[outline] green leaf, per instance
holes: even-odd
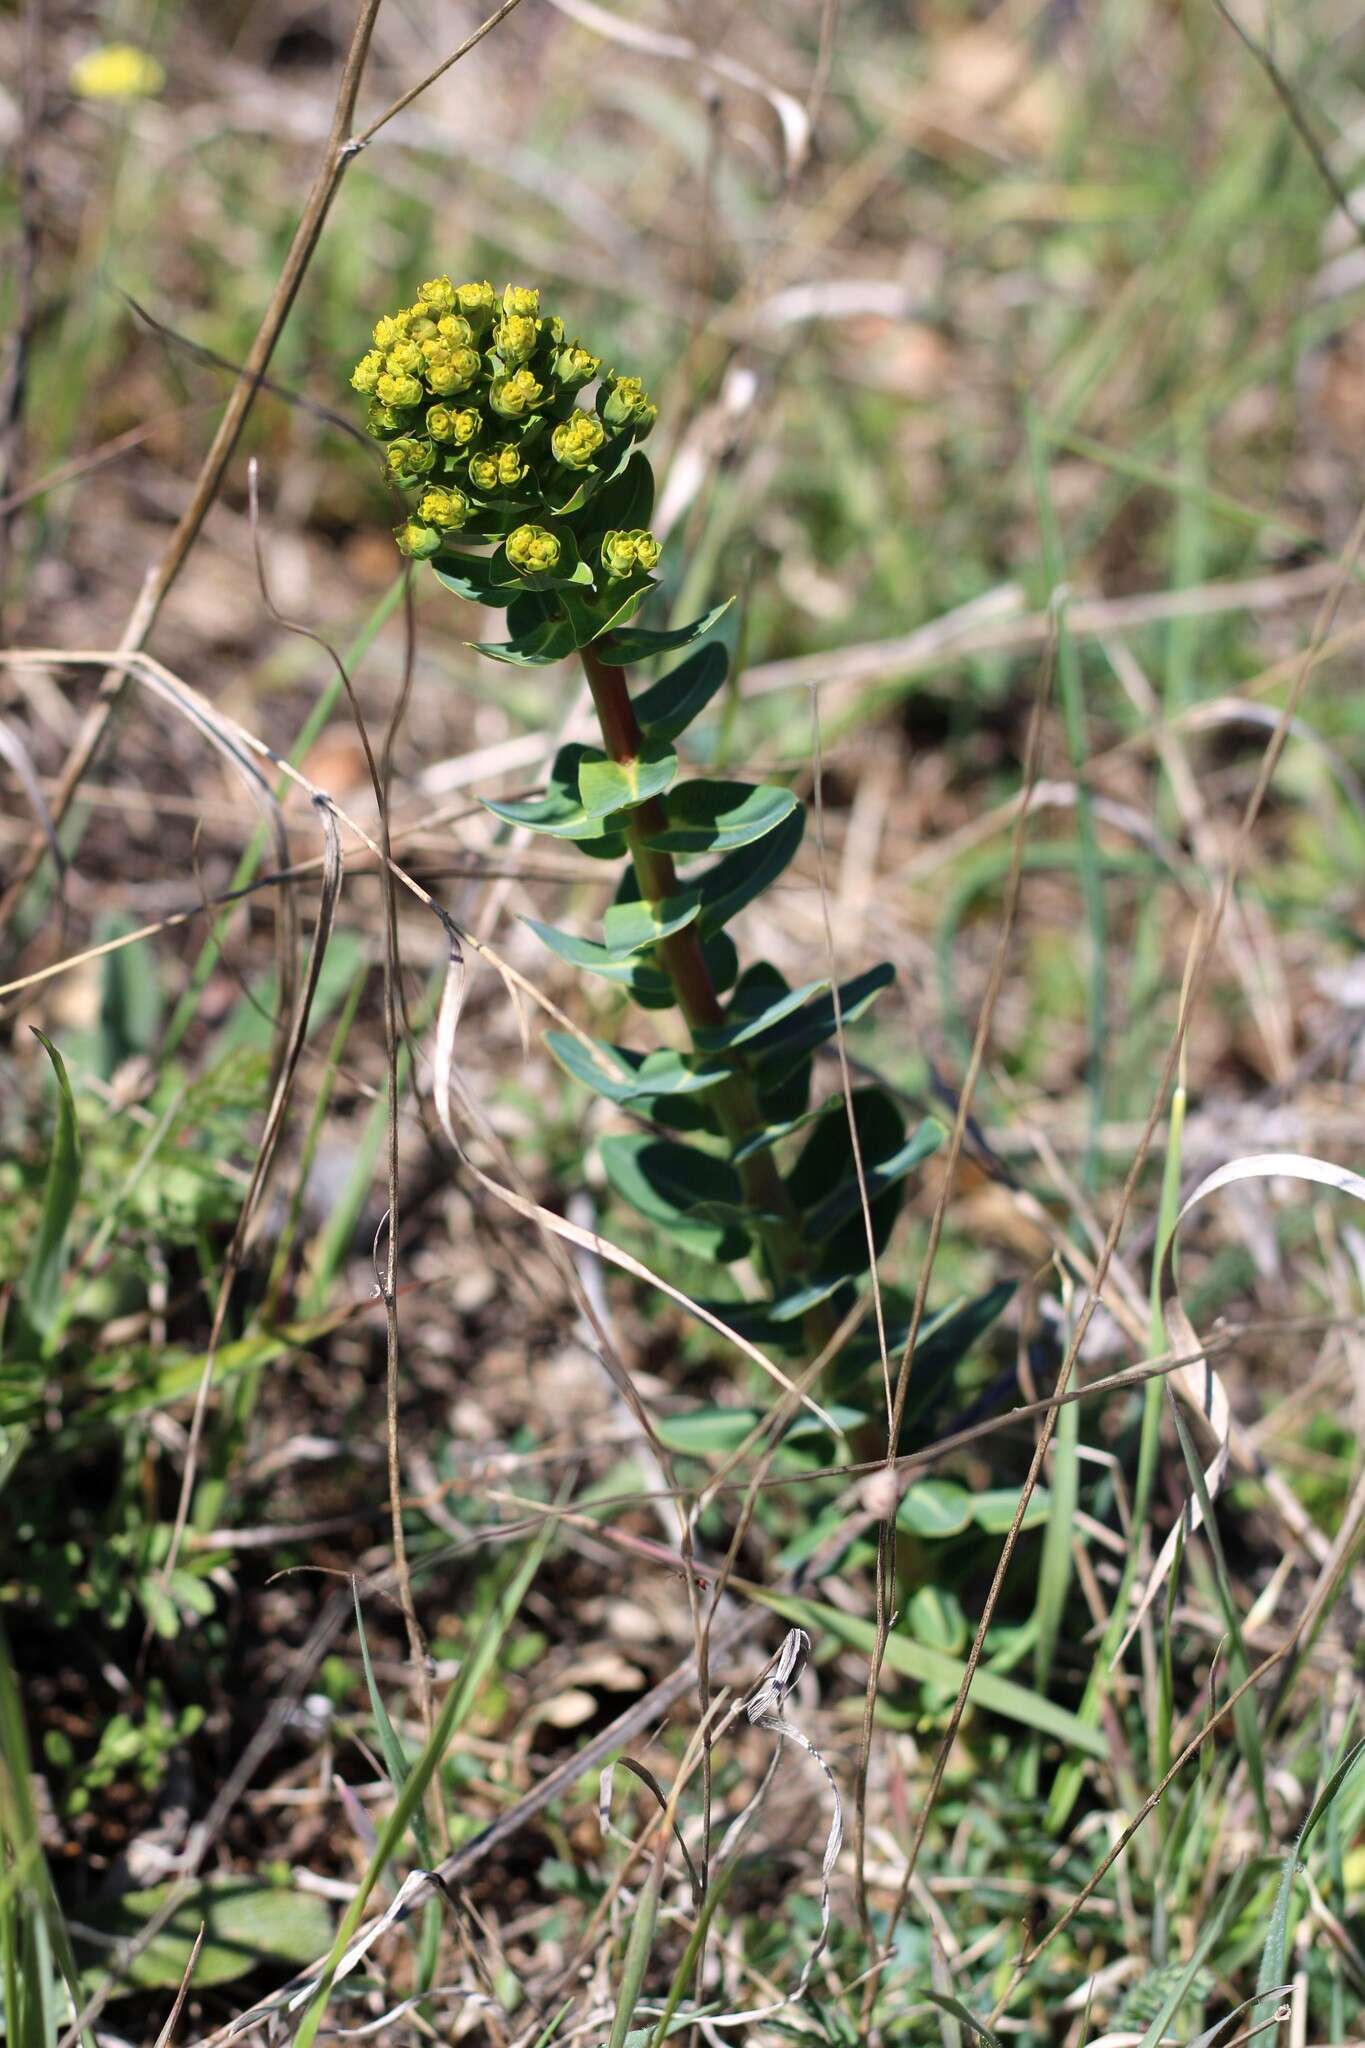
[[[861,1208],[858,1173],[847,1114],[820,1120],[813,1129],[787,1178],[788,1189],[803,1218],[803,1230],[809,1239],[822,1244],[819,1278],[852,1276],[867,1271],[868,1234]],[[869,1201],[873,1245],[878,1256],[886,1246],[900,1205],[897,1184],[917,1161],[929,1155],[943,1139],[942,1126],[927,1118],[907,1141],[900,1109],[882,1089],[866,1087],[854,1090],[851,1103]]]
[[[358,1582],[352,1579],[352,1589],[365,1681],[386,1770],[395,1793],[401,1793],[409,1773],[409,1763],[380,1692],[373,1669],[360,1602]],[[430,1836],[420,1807],[414,1811],[412,1823],[413,1840],[419,1856],[428,1867],[433,1860]]]
[[[1308,1840],[1337,1797],[1344,1783],[1365,1754],[1365,1739],[1357,1741],[1338,1761],[1302,1824],[1296,1842],[1285,1856],[1261,1960],[1257,1984],[1258,1995],[1268,1996],[1284,1981],[1288,1935],[1288,1918],[1294,1885]]]
[[[617,762],[591,752],[585,754],[579,772],[579,795],[585,813],[590,818],[601,819],[621,810],[636,806],[668,789],[676,774],[678,765],[676,753],[664,741],[647,740],[639,758],[626,762]]]
[[[711,631],[734,602],[734,598],[728,598],[709,613],[685,626],[662,631],[634,628],[613,633],[609,646],[601,647],[603,657],[616,664],[624,665],[687,646]]]
[[[770,1125],[756,1133],[734,1149],[731,1154],[732,1163],[739,1165],[745,1160],[774,1145],[825,1115],[844,1111],[844,1097],[836,1094],[816,1107],[792,1118]]]
[[[663,1226],[681,1247],[728,1264],[748,1253],[748,1237],[736,1221],[747,1214],[740,1177],[727,1162],[674,1141],[639,1133],[602,1139],[598,1149],[608,1181],[617,1194],[648,1219]]]
[[[699,916],[700,904],[696,890],[686,889],[658,904],[639,899],[615,903],[608,908],[603,921],[604,934],[608,948],[618,954],[638,951],[695,922]]]
[[[332,1918],[325,1903],[314,1895],[271,1886],[251,1877],[216,1876],[195,1885],[155,1937],[120,1973],[114,1996],[178,1989],[202,1922],[205,1932],[193,1976],[194,1991],[234,1981],[266,1964],[291,1969],[304,1966],[332,1940]],[[167,1884],[83,1905],[80,1918],[99,1933],[120,1940],[133,1939],[170,1898],[176,1885]],[[113,1956],[102,1945],[81,1976],[87,1990],[101,1983]]]
[[[513,800],[484,800],[484,807],[503,822],[549,836],[577,841],[610,839],[615,844],[620,836],[612,833],[601,818],[589,816],[579,796],[579,781],[586,765],[607,762],[601,750],[575,743],[558,750],[543,797]]]
[[[1016,1290],[1016,1282],[1001,1282],[977,1297],[952,1301],[921,1327],[910,1369],[910,1378],[902,1429],[921,1417],[944,1390],[956,1366],[967,1356],[1008,1305]],[[909,1324],[894,1332],[888,1330],[888,1341],[892,1351],[903,1349]],[[982,1494],[979,1503],[993,1498],[990,1494]]]
[[[999,2038],[984,2022],[977,2019],[965,2005],[954,1996],[926,1987],[918,1987],[912,1995],[916,1998],[923,1998],[957,2019],[973,2033],[988,2044],[988,2048],[1003,2048]]]
[[[45,1335],[56,1323],[68,1257],[69,1228],[79,1193],[81,1173],[81,1147],[74,1100],[63,1060],[51,1040],[35,1028],[34,1035],[44,1047],[53,1068],[58,1092],[56,1121],[45,1182],[43,1205],[37,1236],[31,1250],[24,1282],[23,1311],[30,1326]]]
[[[1105,1759],[1111,1754],[1107,1738],[1067,1709],[992,1671],[979,1667],[973,1679],[970,1698],[975,1705],[1072,1746],[1095,1758]],[[748,1583],[742,1587],[748,1597],[811,1632],[826,1631],[867,1656],[874,1649],[876,1635],[875,1624],[819,1601],[776,1593]],[[955,1695],[967,1669],[961,1660],[916,1642],[895,1628],[886,1643],[885,1662],[899,1674]]]
[[[927,1479],[911,1483],[897,1508],[896,1521],[898,1528],[918,1538],[942,1539],[960,1534],[973,1520],[973,1498],[965,1487],[950,1481]]]
[[[599,1041],[592,1041],[606,1065],[600,1065],[586,1045],[568,1033],[548,1032],[544,1041],[555,1059],[570,1075],[605,1098],[623,1106],[634,1106],[649,1098],[696,1093],[712,1086],[729,1071],[722,1065],[693,1059],[669,1048],[643,1054]]]
[[[746,846],[720,860],[696,885],[700,895],[702,936],[721,929],[733,916],[777,879],[793,857],[804,833],[805,807],[798,805],[779,825],[755,845]]]
[[[971,1632],[960,1602],[955,1593],[935,1585],[927,1584],[919,1587],[911,1597],[906,1611],[908,1627],[914,1639],[923,1645],[956,1655],[970,1640]]]
[[[493,574],[493,557],[489,555],[475,555],[451,549],[431,559],[430,566],[438,581],[457,595],[470,601],[482,603],[496,600],[491,597],[496,587]]]
[[[698,1044],[716,1050],[746,1044],[801,1007],[827,983],[812,982],[795,989],[788,989],[779,973],[767,963],[759,963],[741,977],[728,1008],[724,1026],[700,1028],[695,1035]]]
[[[865,1196],[876,1220],[878,1199],[894,1187],[915,1167],[937,1151],[948,1133],[934,1118],[925,1118],[894,1152],[885,1157],[870,1157],[864,1150],[861,1180],[855,1169],[806,1215],[806,1228],[811,1239],[818,1243],[830,1237],[850,1217],[860,1213]]]
[[[558,930],[526,916],[521,920],[557,956],[578,968],[630,989],[633,999],[647,1009],[671,1007],[675,1000],[672,984],[666,972],[638,953],[618,953],[599,943]],[[726,934],[717,934],[704,948],[714,987],[721,991],[733,984],[737,963],[734,946]]]
[[[710,640],[697,647],[680,666],[645,691],[635,701],[636,718],[643,732],[654,738],[672,741],[682,734],[724,683],[728,668],[727,650],[721,640]]]
[[[672,790],[665,804],[666,825],[662,831],[648,835],[648,843],[657,850],[686,855],[728,851],[763,838],[799,807],[792,791],[769,785],[757,785],[697,779]]]
[[[615,476],[603,484],[592,494],[590,515],[582,524],[583,550],[594,558],[593,543],[609,530],[648,528],[654,503],[654,479],[649,461],[642,451],[634,450]]]
[[[770,1076],[787,1071],[791,1065],[834,1037],[841,1021],[845,1028],[858,1021],[879,993],[895,980],[895,970],[889,962],[882,962],[839,985],[837,1013],[833,993],[820,998],[752,1043],[752,1056],[762,1063],[764,1083],[771,1086]]]
[[[515,597],[508,610],[509,641],[501,643],[467,643],[474,649],[504,663],[527,666],[545,665],[566,658],[582,643],[568,600],[570,593],[560,593],[553,599],[536,592],[526,592]]]
[[[1009,1488],[988,1490],[972,1496],[972,1519],[980,1529],[991,1535],[1003,1535],[1011,1527],[1018,1504],[1019,1491]],[[1047,1488],[1037,1487],[1031,1496],[1020,1526],[1022,1531],[1028,1531],[1047,1522],[1051,1504],[1051,1495]]]
[[[709,1407],[655,1421],[657,1434],[664,1446],[685,1455],[728,1455],[736,1449],[764,1419],[768,1411],[753,1407]],[[788,1444],[812,1437],[828,1438],[828,1430],[818,1417],[805,1412],[794,1418],[783,1433],[782,1442]],[[862,1409],[836,1405],[825,1410],[838,1427],[848,1432],[866,1420]]]

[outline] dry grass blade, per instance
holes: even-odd
[[[745,89],[761,94],[773,108],[781,127],[784,146],[784,175],[788,184],[797,177],[806,158],[810,140],[810,121],[805,108],[793,95],[756,75],[750,68],[707,46],[621,18],[590,0],[550,0],[557,10],[594,32],[622,46],[652,56],[688,63]]]
[[[703,1895],[701,1880],[676,1817],[670,1816],[669,1797],[655,1776],[635,1758],[625,1755],[603,1768],[599,1782],[599,1829],[604,1839],[614,1838],[634,1847],[611,1820],[612,1790],[616,1769],[625,1769],[644,1784],[653,1796],[661,1812],[670,1822],[672,1833],[687,1870],[694,1906],[699,1906]]]
[[[192,1981],[195,1967],[205,1936],[205,1925],[201,1922],[192,1946],[173,2005],[156,2039],[155,2048],[167,2048],[172,2037]]]
[[[56,875],[59,895],[64,900],[67,866],[56,828],[31,757],[23,742],[8,724],[0,720],[0,756],[7,762],[23,790],[35,815],[51,856]]]
[[[1160,1282],[1162,1314],[1173,1351],[1192,1360],[1173,1373],[1171,1384],[1216,1440],[1214,1453],[1202,1476],[1209,1500],[1215,1499],[1230,1462],[1231,1409],[1222,1382],[1200,1350],[1199,1341],[1188,1316],[1175,1281],[1175,1251],[1180,1224],[1209,1196],[1228,1186],[1253,1180],[1284,1178],[1322,1185],[1365,1202],[1365,1177],[1317,1157],[1289,1153],[1252,1155],[1226,1164],[1205,1178],[1184,1202],[1163,1255]],[[1114,1660],[1117,1664],[1171,1570],[1180,1543],[1202,1525],[1203,1511],[1198,1498],[1189,1500],[1183,1516],[1167,1538],[1129,1621]]]

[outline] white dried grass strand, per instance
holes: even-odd
[[[595,0],[551,0],[558,10],[584,27],[616,43],[648,55],[687,62],[707,70],[765,98],[777,116],[783,135],[786,178],[790,181],[801,170],[810,140],[810,121],[803,106],[794,96],[769,82],[743,64],[715,50],[704,48],[684,37],[669,34],[620,17],[595,4]]]
[[[1365,1176],[1310,1154],[1261,1152],[1226,1163],[1202,1180],[1182,1205],[1163,1255],[1159,1287],[1163,1317],[1173,1354],[1191,1359],[1171,1374],[1172,1385],[1185,1402],[1214,1431],[1215,1450],[1203,1476],[1209,1502],[1215,1498],[1230,1463],[1232,1422],[1230,1404],[1222,1381],[1204,1354],[1174,1280],[1174,1253],[1180,1226],[1196,1206],[1220,1189],[1245,1181],[1284,1178],[1317,1184],[1365,1202]],[[1116,1665],[1171,1571],[1179,1542],[1200,1527],[1204,1518],[1198,1499],[1193,1496],[1163,1545],[1113,1660]]]
[[[768,1768],[752,1800],[727,1832],[716,1861],[719,1868],[736,1852],[738,1843],[756,1815],[776,1773],[785,1741],[793,1741],[811,1758],[824,1775],[831,1796],[831,1817],[821,1867],[820,1930],[806,1957],[797,1984],[785,1997],[768,2005],[737,2012],[705,2015],[706,2026],[719,2030],[747,2026],[782,2013],[805,1996],[816,1964],[827,1946],[831,1917],[831,1879],[843,1841],[843,1803],[834,1774],[819,1750],[785,1712],[786,1701],[810,1650],[810,1637],[802,1628],[790,1629],[772,1663],[742,1704],[748,1721],[778,1737]]]
[[[8,724],[0,721],[0,755],[8,764],[23,789],[46,841],[56,871],[59,893],[64,889],[67,863],[33,761],[24,743]]]

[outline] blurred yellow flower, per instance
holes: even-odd
[[[154,96],[164,88],[166,76],[163,65],[150,54],[128,43],[112,43],[87,53],[73,64],[70,74],[70,86],[80,96],[91,99],[116,100]]]

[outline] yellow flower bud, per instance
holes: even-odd
[[[352,374],[351,381],[353,388],[368,395],[374,392],[379,377],[385,366],[384,356],[377,350],[371,350],[361,358]]]
[[[426,415],[426,431],[434,441],[445,444],[462,445],[469,443],[477,436],[482,422],[479,412],[473,408],[454,410],[439,404],[428,408]]]
[[[555,567],[560,557],[560,543],[553,533],[544,527],[524,523],[511,531],[506,542],[506,551],[509,562],[522,574],[530,575],[546,573]]]
[[[410,407],[419,404],[424,394],[422,383],[417,377],[409,375],[395,375],[386,372],[377,378],[376,393],[382,403],[391,407]]]
[[[483,335],[492,324],[497,301],[490,282],[466,282],[455,289],[456,309],[469,323],[475,335]]]
[[[500,321],[494,331],[494,344],[506,365],[510,368],[525,363],[534,354],[539,338],[538,321],[530,315],[512,314]]]
[[[441,530],[454,530],[464,526],[471,512],[470,502],[462,490],[452,488],[431,488],[424,491],[418,502],[417,513],[420,519]]]
[[[499,488],[509,489],[515,487],[526,473],[526,466],[517,447],[511,443],[501,443],[491,449],[474,454],[470,459],[469,474],[476,489],[486,495]]]
[[[534,410],[544,396],[543,386],[530,370],[524,367],[511,373],[493,378],[489,393],[489,402],[494,411],[507,418],[519,418]]]
[[[416,559],[426,559],[438,552],[442,544],[442,537],[438,531],[416,519],[411,519],[394,530],[395,542],[401,554]]]
[[[398,411],[376,399],[369,405],[367,416],[367,428],[371,434],[381,438],[400,432],[411,423],[411,414],[405,411]]]
[[[451,312],[456,302],[455,289],[448,274],[425,282],[419,287],[418,298],[424,308],[429,308],[437,315]]]
[[[435,449],[429,441],[421,441],[410,438],[402,438],[391,443],[386,451],[386,466],[390,479],[400,486],[408,486],[426,476],[432,468],[435,460]]]
[[[600,359],[592,355],[576,342],[557,350],[553,360],[554,374],[559,383],[569,390],[576,391],[589,382],[598,374],[601,366]]]
[[[609,428],[617,429],[632,425],[638,430],[648,429],[657,415],[657,408],[649,399],[640,378],[631,376],[622,377],[612,376],[606,396],[599,403],[600,414]]]
[[[407,337],[408,315],[405,310],[395,315],[381,317],[373,329],[373,339],[379,349],[387,351],[396,346]]]
[[[586,468],[607,438],[602,423],[593,415],[579,409],[554,428],[551,437],[551,448],[556,461],[572,469]]]
[[[502,297],[504,315],[537,317],[540,309],[540,294],[538,289],[509,284],[505,287]]]
[[[474,332],[469,320],[460,314],[449,314],[442,317],[437,325],[437,331],[442,339],[453,346],[468,346],[474,339]]]
[[[427,364],[426,380],[435,396],[447,397],[464,391],[473,383],[479,372],[481,359],[476,349],[470,346],[451,348],[444,357]]]
[[[420,371],[423,363],[423,353],[420,347],[409,339],[399,343],[389,351],[385,359],[385,369],[394,374],[412,374]]]
[[[603,568],[609,580],[627,579],[638,570],[651,572],[657,565],[662,553],[661,543],[646,529],[608,531],[601,544],[601,559]]]

